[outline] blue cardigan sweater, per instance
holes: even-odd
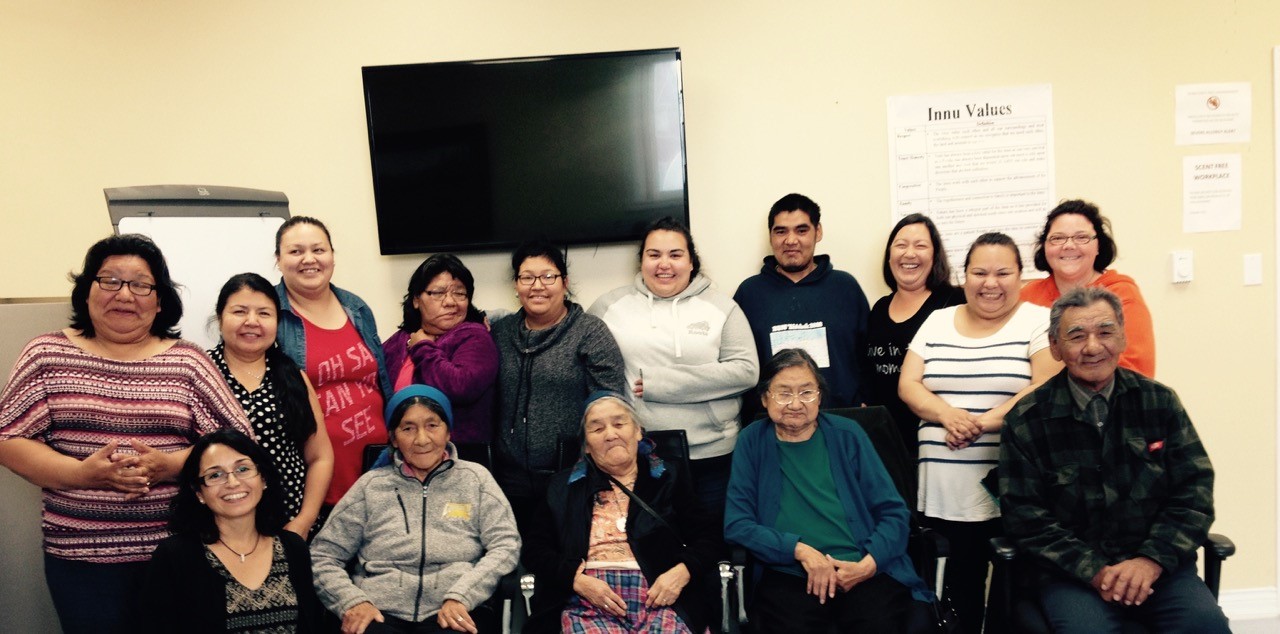
[[[836,492],[851,526],[871,527],[871,531],[857,546],[875,559],[878,572],[886,574],[908,587],[917,601],[932,601],[932,594],[915,572],[907,553],[910,513],[866,434],[857,423],[846,418],[820,413],[818,419],[828,449]],[[728,486],[725,516],[725,540],[746,548],[764,564],[780,566],[795,563],[794,551],[800,535],[781,532],[773,528],[779,512],[782,479],[774,423],[764,418],[753,423],[740,434],[733,456],[731,476]]]

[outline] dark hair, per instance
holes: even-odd
[[[282,421],[286,435],[294,441],[300,450],[304,449],[306,442],[317,431],[317,422],[310,401],[310,394],[299,367],[280,347],[277,343],[273,343],[266,352],[275,401],[280,404]],[[281,312],[280,302],[273,286],[260,275],[251,272],[238,274],[230,278],[222,287],[217,298],[215,308],[215,318],[220,322],[230,296],[241,290],[249,290],[269,297],[278,317]]]
[[[178,491],[171,503],[171,516],[168,527],[174,534],[196,536],[205,544],[215,543],[220,536],[212,511],[198,500],[197,493],[202,491],[203,483],[199,477],[201,458],[208,448],[215,444],[224,445],[248,457],[256,466],[265,487],[255,512],[256,529],[261,534],[270,536],[279,535],[287,521],[281,480],[271,458],[261,446],[240,432],[227,427],[200,437],[194,444],[178,476]]]
[[[1102,215],[1096,205],[1080,199],[1064,200],[1049,213],[1044,226],[1038,237],[1033,257],[1035,269],[1046,272],[1051,272],[1044,250],[1050,227],[1057,218],[1066,214],[1076,214],[1085,217],[1093,226],[1097,237],[1098,253],[1093,264],[1094,271],[1103,272],[1114,260],[1118,253],[1118,248],[1111,234],[1110,221]]]
[[[805,367],[811,371],[815,378],[820,395],[819,403],[828,390],[828,385],[816,362],[805,350],[797,348],[788,348],[779,351],[762,365],[760,372],[760,380],[757,386],[757,392],[760,397],[764,397],[768,392],[771,382],[781,371],[793,367]]]
[[[88,309],[88,298],[99,271],[107,259],[114,256],[135,256],[144,260],[149,267],[155,283],[155,292],[160,310],[156,315],[149,330],[151,335],[164,339],[178,338],[182,335],[178,325],[183,313],[182,301],[178,292],[179,285],[171,279],[165,258],[159,248],[149,237],[139,234],[122,234],[107,237],[92,245],[86,254],[81,272],[68,274],[72,285],[70,326],[81,331],[86,338],[93,338],[96,334]]]
[[[981,235],[972,243],[966,255],[963,268],[967,271],[973,253],[979,246],[1002,246],[1011,249],[1014,254],[1014,258],[1019,271],[1022,271],[1023,267],[1019,248],[1012,238],[1003,233],[997,232],[989,232]]]
[[[561,283],[565,283],[565,302],[568,306],[570,294],[567,283],[568,271],[564,249],[545,239],[538,239],[521,243],[513,253],[511,261],[512,267],[512,278],[513,282],[519,275],[520,267],[526,259],[540,257],[550,260],[562,277]]]
[[[683,236],[686,242],[688,254],[692,265],[691,279],[697,276],[700,270],[700,259],[689,228],[683,223],[667,215],[651,223],[646,228],[639,247],[639,257],[642,262],[648,236],[657,231],[669,231],[679,233]]]
[[[820,223],[820,209],[817,203],[806,196],[796,193],[792,193],[784,196],[774,203],[769,212],[768,221],[768,228],[773,229],[775,217],[780,213],[796,211],[803,211],[808,215],[811,222],[816,228]]]
[[[472,274],[458,258],[451,254],[437,254],[426,258],[412,274],[408,283],[407,291],[402,303],[402,321],[398,329],[411,333],[421,328],[421,313],[413,304],[414,300],[425,291],[432,280],[441,273],[448,273],[463,284],[468,300],[468,306],[465,321],[483,323],[484,313],[476,308],[471,302],[474,292],[474,279]]]
[[[926,288],[932,291],[951,284],[951,271],[940,234],[935,224],[928,216],[917,213],[912,213],[901,219],[894,227],[890,233],[885,247],[882,270],[884,280],[891,290],[896,291],[898,286],[892,274],[890,263],[890,252],[897,235],[906,226],[916,224],[922,224],[926,227],[933,245],[933,260],[930,272],[926,280]]]
[[[1059,341],[1059,331],[1062,317],[1066,310],[1072,308],[1086,308],[1098,302],[1103,302],[1110,306],[1116,316],[1117,324],[1123,332],[1124,316],[1122,302],[1117,296],[1106,289],[1101,287],[1086,286],[1073,289],[1059,297],[1051,306],[1049,336],[1050,341],[1055,342]]]
[[[333,242],[329,231],[325,225],[319,220],[313,217],[307,216],[292,216],[281,225],[276,232],[275,241],[275,256],[279,257],[282,240],[284,233],[290,229],[300,224],[308,224],[313,225],[322,230],[325,235],[326,239],[330,244],[330,249],[333,250]]]

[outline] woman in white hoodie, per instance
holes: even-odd
[[[700,262],[688,227],[668,216],[649,225],[639,251],[640,270],[633,284],[613,290],[598,299],[588,312],[601,318],[613,334],[624,357],[626,377],[640,418],[650,430],[685,429],[690,446],[692,472],[699,502],[722,515],[732,455],[740,425],[741,394],[753,387],[758,377],[759,365],[750,327],[742,311],[728,295],[711,288],[711,280],[700,273]]]

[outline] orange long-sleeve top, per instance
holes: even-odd
[[[1121,300],[1124,316],[1127,347],[1120,359],[1120,366],[1136,371],[1148,377],[1154,378],[1156,365],[1156,350],[1152,317],[1137,285],[1132,278],[1108,269],[1089,285],[1106,288]],[[1021,289],[1020,300],[1048,307],[1062,295],[1051,276],[1043,279],[1032,281]]]

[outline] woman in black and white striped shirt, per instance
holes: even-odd
[[[990,233],[981,235],[970,248],[965,263],[966,304],[933,312],[911,343],[900,373],[899,396],[921,420],[919,431],[919,483],[917,506],[929,524],[949,538],[952,552],[946,571],[946,583],[965,632],[982,631],[987,559],[985,541],[1001,532],[996,492],[987,490],[980,482],[998,463],[1000,430],[1004,416],[1019,399],[1062,368],[1047,348],[1048,309],[1019,302],[1021,260],[1017,245],[1005,234]]]

